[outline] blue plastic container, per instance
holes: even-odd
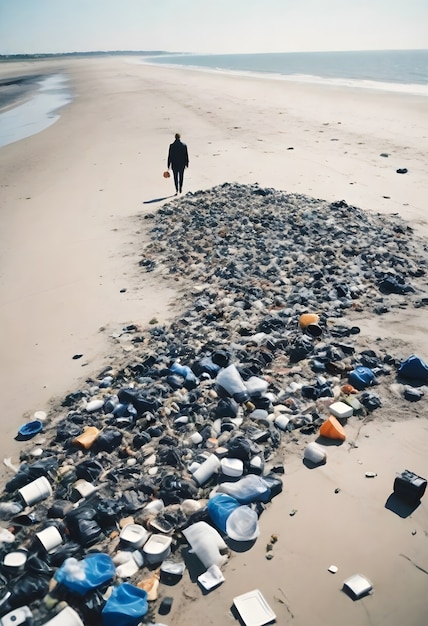
[[[65,560],[61,567],[57,570],[54,576],[55,580],[71,591],[81,596],[85,595],[89,592],[107,583],[113,579],[116,571],[113,561],[107,554],[99,553],[94,553],[86,556],[82,561],[78,561],[72,557]]]
[[[225,493],[218,493],[209,500],[207,506],[207,511],[212,522],[213,522],[217,529],[224,533],[226,532],[226,523],[229,516],[235,509],[241,506],[237,499]]]
[[[102,611],[102,626],[136,626],[140,623],[142,618],[148,611],[147,592],[129,583],[123,583],[113,589],[111,596],[108,599]]]

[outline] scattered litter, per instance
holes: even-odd
[[[373,478],[377,476],[377,473],[368,471],[364,473],[367,478]]]
[[[329,572],[334,574],[338,572],[338,567],[334,565],[331,565],[328,569]]]
[[[359,574],[355,574],[346,580],[343,584],[343,590],[347,592],[354,600],[360,599],[372,591],[373,587],[372,583],[365,577]]]
[[[233,602],[245,626],[262,626],[276,620],[276,616],[266,601],[260,590],[256,589],[241,595],[234,598]]]

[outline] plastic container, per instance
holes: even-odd
[[[53,552],[62,544],[63,540],[62,536],[58,529],[54,526],[49,526],[44,529],[36,533],[35,536],[41,545],[47,553]]]
[[[252,474],[248,474],[237,481],[232,483],[221,483],[218,487],[218,492],[228,494],[235,498],[241,504],[246,504],[258,501],[266,502],[270,500],[271,496],[271,490],[262,477]]]
[[[228,517],[226,523],[226,532],[229,538],[238,542],[243,542],[254,541],[259,535],[259,531],[258,516],[256,512],[247,505],[243,505],[236,508]]]
[[[309,334],[314,337],[318,337],[322,334],[322,330],[319,324],[319,315],[312,313],[307,313],[301,315],[299,319],[299,324],[300,328]]]
[[[215,454],[211,454],[199,467],[193,474],[193,477],[198,484],[201,485],[207,482],[212,476],[220,467],[220,460]]]
[[[323,436],[335,440],[340,440],[345,441],[346,437],[346,434],[344,429],[339,422],[336,417],[330,416],[321,426],[319,432]]]
[[[30,506],[39,502],[47,498],[52,495],[52,489],[47,477],[41,476],[18,490],[19,495],[27,506]]]
[[[120,540],[130,546],[134,548],[138,548],[142,547],[149,537],[150,533],[142,526],[138,524],[132,524],[132,523],[125,526],[120,533]]]
[[[160,563],[170,555],[171,549],[172,537],[160,534],[152,534],[142,548],[146,562],[150,564]]]
[[[222,458],[220,462],[222,474],[229,477],[241,477],[243,473],[243,462],[241,459],[231,458]]]
[[[99,553],[88,554],[83,560],[78,560],[73,557],[66,559],[59,569],[55,572],[54,577],[56,581],[64,586],[70,591],[80,596],[84,596],[90,591],[98,588],[113,579],[115,572],[115,567],[113,561],[107,554]]]
[[[207,511],[211,520],[218,530],[224,533],[226,532],[226,523],[228,518],[233,511],[240,506],[240,503],[232,496],[222,493],[217,493],[211,498],[209,500],[207,504]]]
[[[90,449],[98,437],[100,433],[99,429],[93,426],[88,426],[84,428],[83,433],[76,437],[72,440],[72,444],[81,448],[86,449]]]
[[[348,374],[348,380],[351,385],[356,389],[360,391],[373,384],[376,382],[375,376],[372,370],[367,367],[362,366],[358,366]]]
[[[19,549],[6,553],[3,558],[2,566],[4,570],[10,573],[16,574],[23,569],[26,563],[28,554],[27,550],[23,549]]]
[[[326,462],[327,456],[326,452],[322,446],[315,442],[311,442],[305,447],[303,457],[308,461],[314,464],[321,464]]]
[[[352,407],[344,402],[338,401],[329,405],[329,410],[332,415],[337,418],[341,419],[345,419],[353,415],[353,411]]]
[[[147,592],[129,583],[124,583],[114,588],[102,611],[102,626],[137,626],[148,610]]]
[[[406,470],[395,478],[393,489],[395,495],[410,504],[417,504],[425,493],[427,484],[427,480],[408,470]]]
[[[231,364],[219,372],[216,378],[216,385],[226,391],[236,402],[241,403],[246,402],[251,397],[235,365]]]

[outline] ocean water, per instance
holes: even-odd
[[[181,54],[145,58],[141,61],[171,66],[178,66],[204,70],[242,74],[246,75],[251,74],[264,77],[312,83],[318,83],[405,93],[428,96],[428,50],[387,50],[381,51],[313,52],[213,55]]]
[[[40,132],[59,120],[59,109],[71,101],[71,95],[67,86],[67,80],[65,76],[59,74],[50,76],[40,80],[36,91],[29,100],[0,114],[0,148],[7,145]]]

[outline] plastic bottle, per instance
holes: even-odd
[[[208,481],[212,476],[218,470],[220,466],[220,460],[215,454],[211,454],[199,467],[194,473],[193,477],[199,485],[201,485]]]
[[[216,385],[225,390],[236,402],[241,403],[246,402],[251,397],[235,365],[232,364],[220,371],[216,378]]]

